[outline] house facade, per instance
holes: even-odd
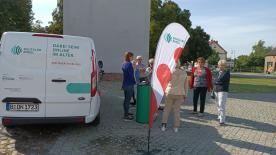
[[[219,41],[212,40],[210,41],[209,42],[209,46],[216,52],[217,52],[220,58],[220,60],[227,60],[227,51],[217,42]]]
[[[264,73],[268,73],[268,74],[276,72],[276,48],[273,49],[273,50],[266,54],[265,59],[264,69]]]

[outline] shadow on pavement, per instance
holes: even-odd
[[[271,133],[275,133],[276,129],[276,126],[268,123],[260,122],[255,121],[241,118],[229,116],[226,116],[226,119],[229,126],[233,126],[242,128],[249,129],[253,130],[266,132]],[[217,115],[212,114],[208,113],[205,113],[205,116],[201,118],[203,119],[198,119],[199,117],[192,115],[187,114],[191,111],[185,109],[181,109],[182,113],[185,113],[184,119],[188,119],[196,121],[206,122],[211,120],[215,120],[217,119]]]
[[[24,125],[22,126],[6,127],[6,132],[4,132],[4,135],[15,140],[15,151],[16,149],[19,153],[26,154],[46,154],[50,151],[44,148],[50,148],[50,147],[63,132],[64,129],[69,128],[69,125]],[[70,127],[77,127],[77,125],[70,125]]]
[[[207,113],[206,112],[204,117],[200,118],[195,115],[189,114],[190,110],[183,109],[181,118],[182,117],[184,121],[183,120],[182,125],[183,129],[188,128],[195,131],[196,132],[192,132],[192,135],[187,135],[187,137],[192,137],[187,139],[185,139],[189,141],[197,137],[198,137],[198,142],[196,142],[197,144],[201,141],[208,141],[210,148],[217,144],[218,142],[222,144],[231,145],[237,147],[246,149],[251,150],[253,150],[269,154],[273,152],[276,152],[276,148],[261,145],[245,141],[232,139],[228,139],[222,138],[222,134],[221,136],[217,131],[217,129],[211,126],[201,124],[193,123],[193,122],[197,121],[205,123],[208,121],[215,120],[217,119],[217,115]],[[234,117],[227,117],[227,124],[221,127],[231,127],[229,126],[248,129],[260,131],[264,132],[275,133],[276,129],[276,126],[266,123],[258,122],[250,120]],[[224,152],[221,154],[229,154],[228,152]],[[209,155],[210,152],[205,153]],[[221,153],[221,150],[218,151]],[[180,132],[184,132],[186,131],[182,131]],[[192,122],[189,121],[194,121]]]
[[[158,149],[161,151],[155,154],[162,154],[185,155],[195,155],[193,154],[210,155],[218,154],[225,155],[230,155],[230,153],[216,143],[222,140],[221,136],[218,132],[217,129],[213,127],[195,123],[189,122],[183,122],[181,127],[178,133],[174,133],[171,126],[169,121],[167,129],[165,132],[160,131],[160,128],[155,128],[153,132],[151,144],[152,151]]]
[[[260,101],[267,102],[271,102],[276,103],[276,96],[274,92],[274,94],[272,93],[229,93],[228,98],[240,99],[245,100]],[[257,87],[256,89],[258,89]]]

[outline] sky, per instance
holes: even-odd
[[[35,20],[41,20],[43,22],[42,25],[43,26],[47,26],[49,21],[52,21],[52,16],[51,14],[56,7],[57,5],[57,0],[32,0],[32,8],[34,15]]]
[[[173,0],[181,7],[179,8],[190,10],[193,27],[200,26],[211,36],[211,39],[217,40],[222,47],[228,52],[228,57],[236,57],[240,55],[249,54],[252,52],[252,46],[260,40],[265,41],[265,46],[272,46],[276,47],[276,0]],[[56,5],[56,0],[33,0],[33,11],[35,15],[35,19],[38,19],[42,21],[44,26],[48,25],[48,22],[52,20],[52,16],[51,14]]]
[[[239,55],[248,54],[252,52],[252,46],[260,40],[266,41],[265,46],[272,46],[276,47],[276,10],[275,8],[276,4],[276,0],[174,0],[182,9],[190,10],[191,14],[192,27],[201,26],[211,37],[211,39],[217,40],[222,47],[228,52],[228,57],[236,57]]]

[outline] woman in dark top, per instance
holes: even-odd
[[[125,55],[125,61],[122,66],[123,74],[123,81],[122,88],[124,91],[124,96],[125,96],[123,105],[124,111],[124,119],[127,120],[132,120],[133,118],[133,114],[129,113],[129,106],[131,98],[134,92],[134,87],[135,83],[134,72],[133,65],[131,62],[133,59],[133,53],[129,52],[126,52]]]
[[[218,112],[218,117],[220,125],[226,124],[225,123],[225,117],[226,109],[225,109],[227,97],[228,97],[229,88],[230,78],[230,72],[225,70],[226,65],[226,61],[224,60],[220,60],[218,63],[219,72],[217,74],[215,78],[215,88],[216,100]]]
[[[205,105],[206,96],[207,90],[209,91],[213,89],[212,82],[212,76],[211,72],[208,68],[204,67],[205,61],[206,60],[202,57],[197,58],[197,62],[198,66],[194,67],[192,70],[192,72],[190,78],[190,89],[194,89],[193,98],[193,102],[194,108],[192,114],[197,114],[197,104],[199,96],[200,96],[200,112],[198,115],[199,117],[203,116]]]

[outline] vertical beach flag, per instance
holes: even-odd
[[[159,39],[154,60],[154,64],[153,69],[151,83],[150,106],[149,124],[149,128],[152,128],[152,125],[157,113],[157,110],[160,104],[164,94],[164,92],[171,78],[172,73],[174,70],[176,63],[178,60],[183,50],[186,43],[190,36],[186,30],[183,26],[177,23],[171,23],[164,29]]]

